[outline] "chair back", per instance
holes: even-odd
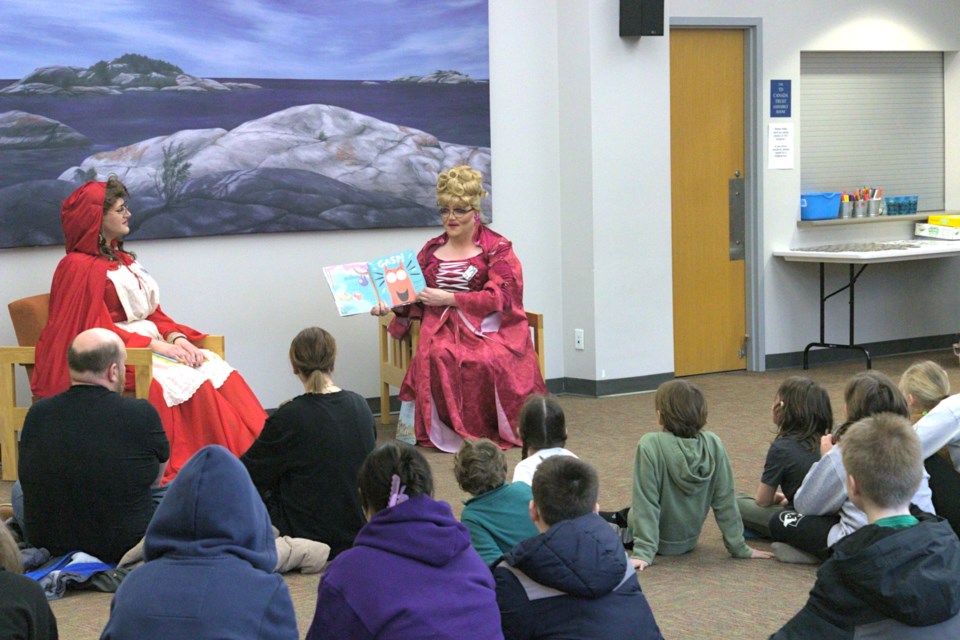
[[[20,299],[9,303],[8,308],[19,346],[36,346],[41,333],[47,322],[48,318],[50,294],[46,293]]]

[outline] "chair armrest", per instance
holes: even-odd
[[[207,335],[207,336],[199,340],[195,343],[198,347],[206,349],[215,353],[225,360],[225,340],[223,335]]]
[[[35,351],[33,347],[0,347],[0,460],[2,460],[2,479],[12,481],[17,480],[18,435],[22,427],[28,408],[16,406],[16,382],[15,365],[32,365],[35,361]]]
[[[148,399],[150,385],[152,380],[153,354],[149,348],[127,348],[127,365],[135,367],[135,397],[142,399]]]
[[[545,368],[544,322],[542,313],[526,311],[526,315],[532,334],[533,343],[542,377],[546,379]]]

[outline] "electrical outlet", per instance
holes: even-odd
[[[584,330],[577,328],[575,331],[574,346],[576,350],[585,350],[584,341]]]

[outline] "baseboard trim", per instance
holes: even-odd
[[[561,393],[594,397],[599,397],[651,391],[656,390],[662,383],[675,378],[673,371],[658,374],[606,380],[593,380],[574,378],[561,378],[562,388]]]
[[[879,356],[901,355],[918,352],[949,349],[956,340],[956,334],[943,334],[945,335],[926,336],[861,344],[870,354],[873,359]],[[860,360],[866,361],[861,351],[846,349],[832,349],[812,348],[809,355],[809,362],[811,366],[830,363]],[[768,354],[765,358],[765,365],[767,370],[785,369],[802,367],[803,359],[803,351],[775,354]]]
[[[549,393],[557,395],[563,394],[599,397],[641,392],[652,391],[664,382],[674,378],[673,372],[618,379],[596,381],[576,378],[559,378],[546,380],[546,386]],[[373,414],[380,416],[380,397],[373,397],[366,400]],[[390,397],[390,413],[398,413],[400,408],[400,402],[396,395]]]

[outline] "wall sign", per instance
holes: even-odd
[[[791,117],[791,80],[771,80],[770,118],[787,118]]]

